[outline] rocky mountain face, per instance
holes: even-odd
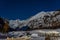
[[[26,26],[32,29],[34,29],[39,28],[37,29],[42,28],[56,28],[60,26],[60,11],[50,11],[46,12],[42,11],[43,12],[38,13],[30,18],[26,20],[10,20],[9,23],[10,27],[14,29],[18,28],[22,28],[22,27]]]
[[[29,27],[34,29],[35,28],[39,28],[37,29],[42,28],[56,28],[60,26],[60,17],[59,19],[60,15],[60,11],[53,11],[49,12],[41,12],[31,18],[30,19],[29,23],[28,24]]]

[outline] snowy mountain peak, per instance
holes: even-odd
[[[9,21],[10,27],[16,29],[18,26],[20,28],[24,26],[27,26],[31,28],[33,27],[33,28],[46,27],[50,27],[55,26],[53,27],[58,26],[60,26],[60,22],[59,24],[60,20],[60,17],[59,19],[60,15],[60,11],[50,11],[46,12],[42,11],[43,12],[40,12],[30,18],[26,20],[11,20]],[[58,21],[57,22],[57,20],[58,20]]]

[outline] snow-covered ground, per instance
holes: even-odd
[[[29,37],[30,35],[31,39],[32,40],[45,40],[45,36],[46,38],[45,33],[55,33],[59,34],[58,37],[59,35],[59,37],[53,38],[55,37],[51,37],[51,40],[58,40],[56,39],[60,40],[60,36],[60,29],[41,29],[39,30],[27,31],[16,31],[10,32],[9,31],[8,36],[16,38],[17,37],[22,37],[20,36],[24,37],[22,36],[27,36],[27,33],[30,33]],[[0,32],[0,34],[5,36],[5,34],[1,34]]]
[[[58,37],[51,37],[51,40],[58,40],[56,39],[60,40],[60,29],[41,29],[39,30],[27,31],[27,32],[25,31],[21,31],[9,32],[9,35],[14,37],[18,37],[22,35],[23,36],[27,36],[26,33],[29,32],[31,35],[30,34],[31,40],[45,40],[45,36],[46,38],[45,34],[46,32],[46,34],[51,33],[53,34],[54,32],[57,36]],[[57,35],[57,34],[58,34],[59,35]]]

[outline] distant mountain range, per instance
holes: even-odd
[[[35,15],[25,20],[19,20],[21,19],[13,20],[8,20],[9,22],[9,28],[10,26],[9,30],[8,28],[9,32],[4,34],[5,33],[0,33],[0,38],[4,38],[2,37],[6,38],[7,36],[10,37],[19,37],[25,35],[25,33],[18,32],[21,31],[25,31],[26,32],[28,30],[41,29],[51,29],[60,28],[60,11],[51,11],[47,12],[41,11],[43,12],[38,13]],[[58,31],[59,31],[59,30],[58,29]]]
[[[13,20],[9,20],[9,26],[14,29],[19,28],[19,29],[23,27],[28,27],[32,29],[36,29],[39,28],[37,29],[42,28],[56,28],[60,26],[60,11],[50,11],[46,12],[42,11],[43,12],[38,13],[35,15],[25,20],[19,20],[21,19]]]

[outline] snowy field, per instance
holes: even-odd
[[[31,40],[45,40],[45,35],[44,37],[45,33],[50,33],[48,32],[52,33],[59,34],[58,37],[51,37],[50,36],[51,40],[60,40],[60,29],[42,29],[38,30],[28,31],[31,35],[30,34]],[[10,32],[10,34],[14,35],[14,37],[19,37],[17,36],[22,35],[26,36],[26,34],[28,32],[24,31],[18,31],[14,32]],[[32,37],[32,34],[39,34],[37,35],[33,35]],[[25,33],[25,34],[24,34],[24,33]]]
[[[34,34],[38,34],[38,36],[33,37],[35,36],[31,36],[31,40],[45,40],[45,36],[40,36],[41,34],[39,33],[44,33],[47,32],[47,34],[50,30],[51,32],[54,31],[55,33],[58,32],[60,34],[60,29],[42,29],[38,30],[28,31],[29,33]],[[22,34],[27,32],[25,31],[17,31],[15,32],[10,32],[13,36],[13,34],[17,37],[19,36],[17,35],[22,35]],[[59,34],[59,37],[54,37],[56,38],[52,37],[51,36],[51,40],[60,40],[60,36]],[[8,40],[6,39],[0,39],[1,40]],[[42,34],[42,35],[43,35],[44,34]],[[26,35],[25,34],[25,36],[26,36]]]
[[[55,37],[56,38],[52,37],[51,36],[51,40],[60,40],[60,36],[60,29],[49,29],[51,30],[47,29],[43,29],[39,30],[35,30],[30,33],[39,33],[44,32],[42,33],[48,32],[46,33],[50,32],[55,31],[53,32],[58,32],[59,34],[58,36],[59,36],[59,37]],[[34,38],[31,40],[45,40],[45,37],[41,36],[41,37]]]

